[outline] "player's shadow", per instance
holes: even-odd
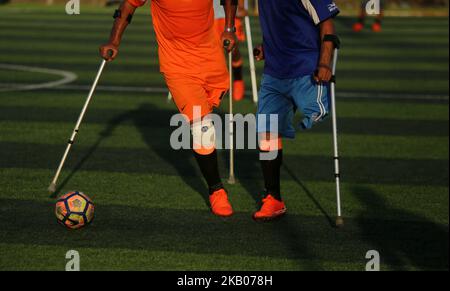
[[[111,119],[104,130],[100,134],[98,138],[79,162],[75,165],[70,173],[60,184],[55,193],[51,195],[52,199],[56,197],[75,174],[82,168],[85,163],[97,150],[103,141],[112,135],[115,129],[122,124],[131,122],[141,134],[143,139],[150,149],[160,158],[161,158],[168,167],[163,169],[153,169],[157,172],[172,173],[174,169],[176,176],[180,178],[193,190],[201,195],[207,205],[209,205],[207,189],[200,175],[196,178],[197,169],[194,164],[193,156],[191,150],[173,150],[169,144],[171,131],[169,121],[175,112],[168,110],[162,109],[150,104],[142,104],[137,109],[128,111]]]
[[[355,223],[361,232],[361,236],[380,253],[381,261],[388,265],[403,268],[406,266],[410,266],[421,269],[448,269],[448,226],[440,225],[431,221],[424,217],[400,208],[392,207],[386,199],[368,187],[356,186],[352,190],[353,196],[357,198],[364,208],[362,214],[355,218]]]
[[[201,195],[205,202],[209,207],[209,198],[206,185],[203,181],[203,177],[196,173],[199,173],[196,166],[192,151],[187,149],[175,150],[170,146],[170,136],[172,132],[169,122],[172,116],[178,112],[167,110],[163,110],[150,104],[142,104],[137,110],[130,112],[133,121],[137,129],[138,129],[147,145],[167,164],[173,168],[176,172],[176,176],[180,178],[193,190]],[[156,138],[164,143],[162,145],[155,142],[155,129],[152,123],[155,119],[159,121],[158,127],[160,135]]]

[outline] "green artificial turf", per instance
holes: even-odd
[[[448,120],[448,18],[387,18],[381,34],[351,32],[352,18],[340,17],[335,22],[343,43],[338,68],[338,99],[337,108],[341,161],[343,210],[346,224],[341,230],[333,227],[336,206],[333,173],[331,126],[329,119],[311,131],[299,133],[297,139],[285,142],[285,162],[282,169],[282,191],[288,207],[288,216],[271,223],[256,223],[250,217],[259,202],[263,186],[256,151],[239,149],[236,153],[237,184],[227,186],[236,214],[228,219],[216,218],[209,212],[205,185],[190,151],[173,151],[168,144],[171,131],[168,121],[177,108],[166,100],[164,80],[158,72],[155,40],[147,7],[140,10],[125,35],[118,60],[107,65],[100,86],[124,86],[135,91],[98,90],[94,98],[60,179],[59,194],[72,190],[84,191],[96,203],[96,218],[92,225],[79,231],[69,231],[58,225],[53,212],[55,198],[46,191],[99,65],[98,46],[108,39],[113,8],[83,7],[82,15],[66,16],[62,7],[11,5],[0,7],[0,63],[69,71],[78,75],[77,80],[61,87],[27,91],[1,91],[13,84],[36,84],[59,80],[57,75],[0,69],[0,270],[64,270],[66,251],[74,249],[81,253],[81,270],[364,270],[366,251],[379,250],[383,270],[448,270],[448,161],[449,157]],[[239,113],[254,113],[255,107],[249,98],[234,105]],[[227,151],[220,151],[221,176],[226,180],[228,158]],[[255,45],[262,40],[257,18],[252,18]],[[258,80],[264,64],[257,63]],[[158,88],[156,93],[144,92],[149,88]],[[225,103],[219,112],[224,114],[228,109]],[[241,52],[248,57],[244,45]]]

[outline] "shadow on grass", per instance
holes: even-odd
[[[348,219],[345,228],[338,231],[323,223],[323,218],[289,214],[282,219],[271,223],[255,223],[250,218],[250,213],[237,212],[235,216],[225,220],[212,216],[209,211],[151,208],[97,204],[95,221],[87,228],[77,231],[69,231],[56,223],[52,203],[18,200],[0,199],[0,235],[2,243],[11,244],[67,246],[69,248],[85,247],[94,248],[115,248],[154,251],[168,251],[186,253],[231,255],[277,259],[286,259],[295,261],[299,268],[309,270],[321,270],[325,268],[348,268],[363,270],[366,262],[364,257],[367,251],[373,249],[379,250],[382,260],[382,268],[403,269],[415,268],[420,269],[448,269],[448,228],[428,221],[409,213],[410,220],[382,220],[383,212],[393,214],[402,210],[388,208],[380,197],[363,189],[354,189],[371,208],[376,209],[377,218],[364,215],[354,219]],[[245,265],[237,265],[235,269],[246,269]]]
[[[320,264],[316,264],[313,259],[316,255],[322,256],[321,251],[315,250],[316,254],[310,253],[310,244],[317,240],[308,241],[312,231],[325,231],[322,221],[312,217],[298,217],[291,215],[269,224],[257,223],[251,220],[249,213],[238,213],[229,219],[221,219],[214,216],[208,211],[196,210],[169,209],[132,207],[113,205],[96,205],[96,217],[92,225],[80,231],[70,231],[57,224],[52,210],[53,204],[35,201],[0,200],[2,206],[0,214],[0,234],[3,243],[18,243],[44,245],[65,245],[69,247],[112,248],[143,249],[149,251],[160,251],[189,252],[203,254],[214,254],[252,256],[296,260],[302,266],[308,269],[321,269]],[[308,225],[305,229],[301,226],[300,221]]]
[[[449,130],[449,124],[447,120],[400,120],[373,118],[357,118],[339,117],[338,122],[340,130],[339,134],[350,134],[382,136],[447,137]],[[91,108],[83,121],[83,125],[94,123],[103,125],[109,119],[108,127],[124,114],[129,115],[119,122],[126,124],[136,124],[140,128],[144,127],[161,128],[168,129],[170,118],[175,111],[158,108],[150,104],[142,104],[141,108],[125,113],[120,109],[109,109]],[[4,106],[0,108],[0,121],[39,122],[47,122],[56,123],[65,122],[72,123],[79,115],[79,108],[67,108],[63,110],[59,108],[47,107],[47,108],[27,106]],[[331,133],[331,122],[323,122],[315,126],[314,133]]]
[[[191,179],[186,179],[186,173],[192,174],[198,172],[194,164],[194,162],[191,151],[176,151],[171,148],[169,143],[171,132],[168,125],[166,131],[160,131],[164,136],[158,135],[157,139],[167,141],[167,147],[155,146],[155,137],[152,125],[154,118],[160,122],[163,120],[169,121],[174,112],[166,110],[160,110],[154,106],[149,104],[143,104],[138,109],[129,111],[115,117],[109,121],[107,127],[103,130],[98,139],[94,144],[82,158],[73,168],[71,172],[63,181],[59,186],[56,193],[51,197],[55,197],[73,176],[76,172],[80,170],[84,164],[89,158],[98,148],[102,141],[112,135],[115,128],[122,124],[130,121],[134,124],[141,134],[144,140],[151,150],[167,164],[175,170],[177,175],[190,187],[196,192],[200,194],[204,200],[206,205],[209,205],[206,186],[202,181],[203,178],[199,175],[198,181]],[[128,150],[133,151],[133,149]]]
[[[402,267],[407,266],[422,269],[444,269],[448,270],[448,251],[449,239],[448,226],[439,225],[430,221],[423,217],[399,208],[395,208],[391,207],[386,199],[371,189],[362,186],[352,188],[352,193],[365,207],[365,212],[356,218],[355,222],[360,230],[360,236],[376,250],[380,253],[382,264]],[[398,217],[400,220],[383,220],[383,217]]]
[[[328,223],[331,227],[336,227],[335,223],[330,216],[327,211],[326,211],[315,197],[313,193],[309,190],[305,183],[300,180],[294,172],[290,169],[288,165],[287,166],[285,161],[282,167],[288,174],[301,188],[306,194],[306,195],[313,203],[327,221]]]

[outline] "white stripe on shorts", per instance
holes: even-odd
[[[319,106],[320,110],[320,115],[314,120],[316,121],[320,121],[321,118],[325,115],[326,111],[324,106],[322,102],[323,89],[323,85],[321,84],[319,84],[318,87],[317,102]]]

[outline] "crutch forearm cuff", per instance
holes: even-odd
[[[340,40],[337,35],[332,34],[328,34],[324,36],[323,41],[324,42],[328,42],[328,41],[332,42],[335,48],[338,49],[340,48]]]

